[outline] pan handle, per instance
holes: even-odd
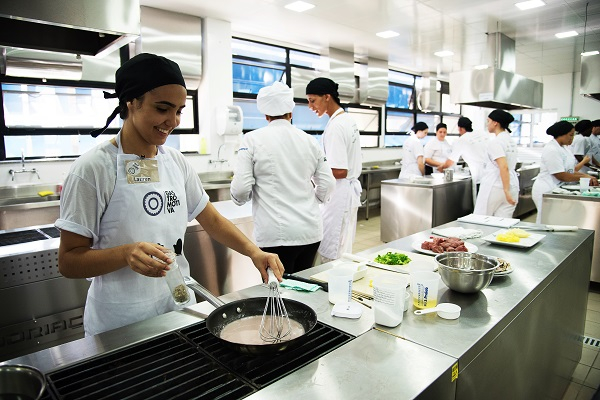
[[[216,297],[209,291],[195,280],[188,276],[184,276],[184,281],[187,287],[193,290],[198,295],[206,300],[215,307],[217,308],[226,304],[223,301]]]

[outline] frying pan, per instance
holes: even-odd
[[[289,299],[283,299],[290,318],[301,324],[304,329],[304,334],[293,339],[277,343],[257,344],[246,344],[229,341],[220,337],[221,330],[231,322],[247,317],[256,316],[262,316],[265,308],[267,297],[260,297],[237,300],[229,303],[225,303],[213,295],[205,288],[192,278],[185,276],[184,280],[187,286],[200,296],[216,307],[205,320],[207,329],[218,339],[229,347],[241,353],[256,355],[276,354],[299,346],[305,341],[317,322],[316,312],[310,307],[300,302]]]

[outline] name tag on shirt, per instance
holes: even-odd
[[[156,159],[142,159],[129,161],[125,165],[128,184],[159,182],[158,163]]]

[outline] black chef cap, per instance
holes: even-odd
[[[338,90],[339,85],[332,80],[328,78],[323,77],[319,77],[314,79],[307,84],[306,89],[306,95],[324,95],[328,94],[332,96],[336,103],[341,106]]]
[[[591,121],[586,119],[580,121],[575,124],[575,130],[580,133],[581,133],[585,132],[589,130],[591,131],[591,129],[593,126]]]
[[[598,119],[591,122],[592,123],[592,127],[600,127],[600,119]]]
[[[412,131],[416,133],[418,131],[424,130],[428,129],[428,125],[424,122],[418,122],[413,126]]]
[[[472,121],[468,118],[464,117],[460,117],[457,124],[458,126],[459,127],[464,128],[467,132],[471,132],[473,131],[472,126]]]
[[[152,89],[162,86],[172,84],[178,84],[185,87],[185,81],[178,64],[164,57],[148,53],[142,53],[135,56],[126,62],[117,70],[115,75],[116,81],[115,94],[110,94],[104,91],[104,98],[119,98],[119,104],[108,118],[106,124],[103,128],[89,132],[95,138],[104,131],[121,110],[123,104],[141,96]]]
[[[444,123],[440,123],[436,125],[436,131],[440,129],[441,128],[446,128],[447,130],[447,125]]]
[[[510,133],[511,131],[508,127],[510,123],[514,121],[514,117],[509,113],[503,110],[497,109],[491,112],[487,117],[494,121],[499,123],[502,128],[506,130]]]
[[[573,124],[567,121],[559,121],[554,124],[547,129],[546,132],[549,135],[554,137],[555,138],[568,134],[572,130],[574,129]]]

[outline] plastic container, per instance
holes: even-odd
[[[405,300],[405,291],[407,284],[407,279],[403,277],[394,278],[386,276],[376,276],[373,280],[374,304],[374,318],[376,323],[384,326],[395,327],[399,325],[403,319]]]
[[[177,262],[175,253],[171,252],[167,252],[166,255],[174,262],[170,264],[170,270],[168,270],[165,279],[167,283],[171,293],[173,300],[177,305],[181,305],[185,304],[189,302],[191,298],[186,285],[184,281],[182,273],[179,266]]]

